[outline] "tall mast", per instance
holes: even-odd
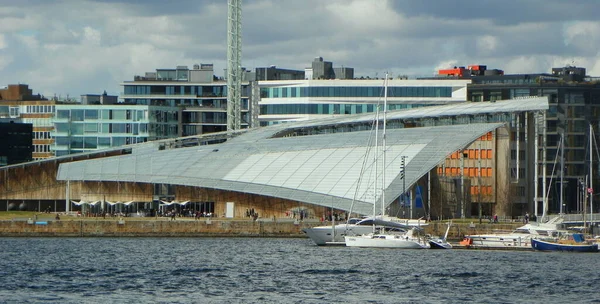
[[[592,154],[593,150],[592,148],[594,135],[593,137],[593,127],[591,122],[590,121],[589,128],[589,161],[589,189],[588,193],[589,193],[590,215],[590,225],[592,225],[593,219],[593,158]]]
[[[386,153],[387,149],[386,140],[386,134],[387,112],[387,107],[388,85],[388,75],[386,72],[385,76],[384,89],[384,98],[383,121],[383,136],[382,140],[383,152],[382,187],[381,206],[381,210],[382,218],[385,213],[385,197],[386,177],[385,179],[386,173]]]
[[[373,233],[375,233],[375,224],[376,210],[376,206],[378,194],[378,182],[377,184],[378,176],[378,165],[379,141],[378,137],[379,129],[379,122],[380,104],[378,103],[375,120],[375,136],[374,165],[375,173],[374,177],[373,200]]]
[[[563,185],[564,179],[564,130],[561,134],[560,142],[561,158],[560,185],[560,189],[559,196],[560,194],[559,205],[560,203],[559,209],[560,213],[558,214],[562,215],[563,213],[563,195],[564,183]]]

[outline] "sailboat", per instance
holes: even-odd
[[[345,235],[345,246],[352,247],[385,248],[420,249],[429,248],[429,244],[424,238],[420,237],[421,231],[420,227],[414,227],[406,231],[399,232],[386,230],[384,227],[377,231],[373,223],[373,229],[371,233],[353,236]],[[382,183],[380,190],[375,183],[373,201],[373,218],[376,219],[377,209],[376,205],[379,197],[381,201],[381,215],[385,214],[385,203],[384,190],[385,186],[386,146],[386,124],[388,75],[386,74],[384,86],[383,125],[382,146],[383,151],[382,156]],[[376,126],[376,137],[375,144],[378,145],[377,134],[379,131],[379,108],[377,114],[377,118],[375,122]],[[376,152],[376,169],[379,158]]]
[[[430,238],[428,241],[431,249],[451,249],[452,245],[448,242],[447,241],[447,236],[448,236],[451,225],[451,221],[449,221],[447,227],[446,231],[443,238]]]
[[[584,234],[580,233],[573,233],[556,240],[532,239],[531,242],[531,246],[534,250],[543,251],[558,251],[581,252],[598,252],[598,244],[590,242],[585,240]]]
[[[581,252],[598,252],[598,243],[586,239],[584,233],[566,233],[556,238],[536,239],[531,239],[531,246],[534,250],[541,251],[558,251]],[[588,185],[588,176],[585,180],[586,189],[584,189],[583,202],[583,231],[587,231],[586,206],[587,194],[590,194],[590,208],[591,212],[590,219],[590,225],[593,221],[593,206],[592,173],[592,167],[593,157],[592,153],[593,135],[593,129],[590,123],[589,136],[589,154],[590,170],[589,175],[590,179]],[[563,197],[561,188],[560,200],[561,212],[562,215],[562,201]],[[561,149],[564,149],[563,142],[563,138],[561,135]],[[562,183],[562,172],[561,170],[561,185]]]

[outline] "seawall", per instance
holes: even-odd
[[[306,237],[301,229],[324,224],[317,221],[294,222],[290,221],[256,221],[244,220],[206,219],[196,220],[180,219],[172,221],[162,218],[139,219],[131,220],[125,218],[121,219],[77,219],[34,221],[25,219],[0,221],[0,237],[139,237],[163,237],[167,236],[188,237],[208,237],[212,236],[231,237]],[[510,231],[523,224],[518,223],[488,224],[453,223],[447,238],[456,240],[467,234],[474,234],[491,233],[501,231]],[[434,222],[424,227],[425,233],[436,235],[443,235],[446,230],[447,224],[443,222]]]

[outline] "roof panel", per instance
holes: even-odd
[[[239,191],[283,198],[338,208],[348,208],[353,199],[358,200],[356,208],[369,209],[368,204],[373,201],[375,178],[373,162],[375,152],[369,144],[372,132],[366,131],[279,138],[268,138],[274,134],[287,128],[312,125],[316,126],[351,120],[372,119],[373,114],[323,119],[319,121],[296,123],[263,128],[247,132],[222,144],[165,150],[132,149],[132,154],[94,159],[60,164],[57,179],[66,180],[130,181],[184,185]],[[386,139],[388,148],[386,154],[386,203],[391,203],[402,191],[403,180],[399,176],[401,157],[407,155],[405,185],[409,186],[446,158],[451,153],[466,146],[482,135],[503,125],[502,123],[492,123],[399,129],[388,129]],[[489,103],[468,103],[439,107],[430,107],[398,112],[389,112],[388,117],[421,117],[451,115],[448,113],[483,113],[519,110],[542,110],[548,107],[547,97]],[[366,167],[361,169],[365,161]]]

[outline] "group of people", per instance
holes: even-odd
[[[252,209],[246,209],[246,217],[250,217],[251,218],[255,221],[257,220],[259,216],[258,212],[255,211],[254,208],[250,208]]]

